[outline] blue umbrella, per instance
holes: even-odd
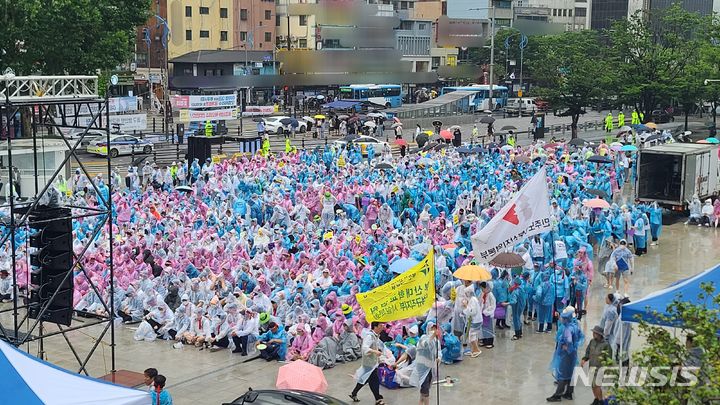
[[[652,129],[642,124],[635,124],[631,126],[634,127],[632,128],[639,132],[645,131],[649,131]]]
[[[711,144],[720,144],[720,140],[714,137],[711,137],[704,139]]]
[[[419,263],[418,261],[412,259],[406,258],[401,258],[396,260],[390,264],[389,268],[391,272],[397,274],[401,274]]]
[[[632,145],[625,145],[619,150],[626,152],[634,152],[638,150],[638,149],[636,146]]]

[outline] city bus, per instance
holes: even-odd
[[[471,103],[474,107],[475,111],[482,111],[490,109],[489,96],[489,85],[473,85],[448,87],[443,87],[441,91],[441,95],[456,91],[465,91],[476,92],[475,97],[471,99]],[[504,86],[494,85],[493,88],[493,93],[494,103],[493,110],[500,109],[507,105],[508,97],[508,88]]]
[[[383,84],[379,85],[369,84],[361,85],[353,84],[355,85],[343,86],[340,87],[340,98],[347,100],[368,101],[374,104],[386,106],[386,108],[394,108],[402,106],[402,93],[400,85],[390,84]]]

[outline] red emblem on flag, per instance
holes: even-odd
[[[519,219],[515,211],[515,204],[513,204],[505,215],[503,216],[503,220],[504,220],[511,223],[515,225],[519,225]]]

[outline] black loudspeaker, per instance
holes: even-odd
[[[29,218],[29,225],[31,229],[30,246],[35,249],[30,255],[31,272],[29,305],[28,312],[30,318],[37,319],[42,315],[42,321],[70,326],[73,309],[73,298],[74,280],[72,272],[73,257],[72,244],[72,227],[71,210],[67,208],[48,208],[42,207],[32,212]]]
[[[192,137],[188,137],[188,151],[187,160],[190,165],[192,163],[193,159],[197,159],[201,165],[205,162],[207,158],[211,158],[211,146],[212,142],[210,137],[190,136]]]

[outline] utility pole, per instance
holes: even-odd
[[[489,110],[493,112],[495,104],[493,97],[493,87],[494,65],[494,61],[495,51],[494,47],[495,39],[495,5],[490,7],[472,8],[467,10],[470,11],[491,10],[492,13],[490,17],[490,55],[489,78]]]
[[[287,20],[287,50],[290,51],[291,49],[291,30],[289,9],[290,5],[290,0],[287,0],[286,18]]]

